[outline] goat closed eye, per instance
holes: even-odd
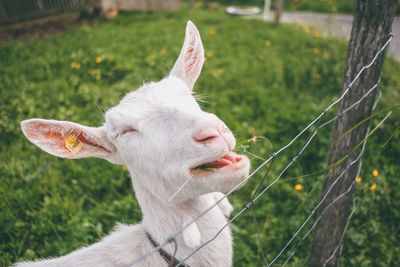
[[[136,129],[132,128],[126,128],[124,129],[120,132],[119,136],[132,133],[136,133],[137,131]]]

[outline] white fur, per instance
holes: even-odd
[[[250,164],[246,157],[242,156],[231,165],[209,172],[201,173],[191,172],[191,168],[216,160],[227,155],[235,158],[239,156],[230,151],[235,147],[235,139],[225,124],[214,115],[201,110],[191,93],[194,84],[200,73],[204,60],[204,52],[199,33],[192,23],[188,21],[185,40],[182,50],[169,76],[160,81],[146,84],[137,90],[126,95],[118,105],[107,111],[104,125],[97,128],[88,127],[69,122],[38,119],[25,120],[21,124],[23,132],[30,141],[47,152],[56,156],[68,158],[99,157],[117,164],[124,164],[130,172],[134,189],[143,214],[142,224],[129,226],[119,225],[117,230],[93,245],[79,249],[65,256],[33,262],[20,262],[15,266],[121,266],[134,260],[153,248],[145,233],[147,230],[156,242],[161,243],[200,213],[221,199],[222,193],[230,190],[248,175]],[[176,239],[178,246],[177,259],[183,259],[197,247],[213,237],[227,222],[226,218],[233,209],[228,200],[224,200],[189,227]],[[192,256],[186,263],[191,266],[232,266],[232,241],[230,229],[226,227],[216,239]],[[72,133],[76,134],[83,144],[82,150],[75,155],[65,148],[64,138]],[[140,262],[135,266],[168,266],[157,252]],[[174,248],[173,244],[168,244],[164,249],[172,255]],[[188,179],[190,179],[171,201],[168,201]]]

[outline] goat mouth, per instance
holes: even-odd
[[[222,157],[210,162],[202,164],[196,167],[192,168],[191,169],[191,173],[194,175],[201,175],[206,173],[210,173],[239,162],[242,160],[242,157],[238,155],[231,151],[227,154]]]

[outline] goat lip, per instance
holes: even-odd
[[[231,151],[224,155],[224,156],[213,161],[202,164],[199,165],[190,169],[192,173],[196,176],[202,175],[207,173],[209,174],[213,172],[217,171],[225,167],[233,165],[241,161],[242,157]]]

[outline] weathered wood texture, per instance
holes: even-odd
[[[342,84],[341,91],[343,93],[362,67],[368,64],[388,39],[390,34],[393,20],[398,4],[398,0],[358,0],[356,6]],[[315,230],[313,243],[308,266],[321,266],[333,253],[339,243],[348,218],[353,197],[353,191],[342,198],[328,210],[318,224]],[[336,122],[333,130],[328,158],[328,167],[347,155],[365,138],[369,125],[365,123],[344,137],[340,138],[343,134],[372,113],[372,108],[376,90],[363,100],[360,105],[346,113]],[[339,114],[357,100],[378,82],[386,55],[382,53],[374,64],[363,73],[340,103],[338,109]],[[331,191],[324,203],[319,210],[319,214],[331,202],[340,195],[348,190],[358,172],[360,160],[356,164],[352,165],[336,186]],[[361,145],[345,162],[329,171],[322,190],[321,198],[325,195],[331,185],[352,161],[356,159],[361,151]],[[339,257],[338,253],[330,260],[327,266],[337,266]]]

